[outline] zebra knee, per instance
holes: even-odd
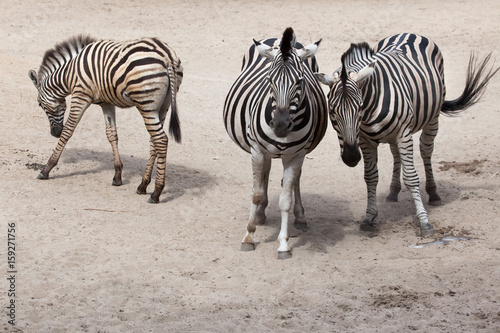
[[[263,193],[257,192],[252,195],[252,203],[256,205],[258,205],[262,202],[263,198]]]

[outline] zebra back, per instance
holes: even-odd
[[[162,108],[166,96],[165,89],[170,86],[171,109],[170,133],[178,143],[181,139],[180,125],[178,116],[176,96],[183,77],[183,69],[180,60],[171,47],[156,38],[151,38],[122,42],[103,40],[98,41],[90,37],[80,35],[57,45],[54,49],[47,51],[40,67],[37,86],[40,100],[59,100],[71,94],[80,93],[86,96],[95,104],[107,103],[124,108],[135,106],[142,112],[149,113],[156,113]]]
[[[381,40],[374,49],[372,57],[376,62],[373,74],[360,86],[363,92],[363,122],[360,129],[372,139],[378,141],[397,134],[403,129],[408,129],[413,133],[417,132],[439,115],[446,93],[444,81],[444,70],[442,54],[436,44],[425,37],[414,34],[403,33]],[[395,122],[394,119],[404,116],[403,120]],[[352,71],[348,67],[346,71]]]

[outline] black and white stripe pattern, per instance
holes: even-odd
[[[422,130],[420,138],[420,151],[424,162],[426,177],[426,190],[429,195],[429,205],[441,205],[441,199],[437,193],[431,163],[431,158],[434,146],[434,139],[438,130],[438,117],[440,113],[449,114],[464,110],[478,101],[491,78],[498,70],[485,71],[490,55],[479,63],[471,56],[467,76],[466,87],[460,97],[452,101],[445,101],[445,89],[442,53],[433,42],[424,37],[413,34],[400,34],[381,40],[373,51],[366,43],[353,44],[342,57],[342,66],[331,75],[317,74],[318,80],[330,86],[328,97],[331,121],[338,134],[343,162],[352,167],[356,166],[361,158],[360,147],[363,155],[368,197],[366,217],[361,226],[365,230],[373,230],[373,222],[378,213],[376,201],[376,188],[378,181],[377,158],[377,148],[380,143],[389,143],[394,159],[393,175],[388,200],[396,201],[401,187],[400,180],[401,164],[403,168],[403,181],[412,194],[420,224],[421,235],[428,236],[434,233],[433,227],[429,224],[427,214],[422,202],[419,189],[419,178],[414,166],[412,134]]]
[[[38,102],[48,116],[52,135],[59,137],[58,143],[47,164],[39,175],[38,179],[47,179],[52,168],[56,165],[65,146],[72,135],[85,110],[92,104],[99,104],[102,108],[106,124],[106,133],[113,150],[115,169],[113,185],[122,185],[121,174],[123,166],[119,155],[115,116],[115,106],[122,108],[135,106],[143,117],[147,129],[151,136],[150,157],[142,181],[137,190],[141,194],[146,194],[146,186],[150,183],[152,171],[156,160],[157,168],[155,190],[151,195],[150,202],[157,203],[164,186],[166,157],[168,144],[168,139],[163,129],[163,125],[168,109],[172,106],[169,131],[178,143],[181,139],[180,125],[177,110],[176,96],[183,77],[183,70],[179,59],[174,51],[166,44],[155,38],[148,38],[126,42],[99,41],[87,36],[77,36],[59,44],[53,49],[46,52],[38,73],[32,70],[29,74],[38,91]],[[63,127],[66,103],[64,98],[71,94],[70,113]]]
[[[305,155],[310,152],[319,144],[325,133],[327,125],[327,107],[324,95],[318,82],[313,73],[318,69],[314,55],[320,42],[314,43],[304,47],[295,41],[294,30],[287,28],[281,39],[272,38],[254,42],[243,59],[242,72],[231,88],[226,98],[223,115],[226,129],[230,137],[245,151],[251,153],[253,170],[253,195],[249,221],[246,228],[247,232],[242,244],[242,249],[253,249],[253,234],[257,225],[265,222],[265,209],[268,203],[267,190],[269,173],[272,158],[282,158],[284,169],[282,182],[283,186],[279,204],[282,216],[281,232],[278,238],[280,242],[279,252],[281,257],[285,257],[291,253],[288,244],[288,213],[291,207],[292,195],[295,194],[295,227],[305,227],[304,211],[301,203],[299,186],[301,170]]]

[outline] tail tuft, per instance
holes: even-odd
[[[180,122],[178,114],[177,105],[177,92],[180,86],[180,81],[178,83],[176,70],[173,68],[168,68],[169,74],[171,93],[172,98],[171,103],[171,112],[169,130],[170,135],[173,136],[174,140],[179,143],[181,142],[181,133]]]
[[[466,84],[462,94],[456,99],[449,101],[445,101],[442,106],[441,112],[446,115],[456,115],[457,113],[465,110],[479,101],[484,93],[487,85],[492,77],[499,71],[500,67],[493,69],[493,65],[488,72],[486,68],[491,57],[491,53],[486,56],[482,62],[478,62],[478,61],[472,52],[471,54],[467,71]]]
[[[176,104],[172,103],[171,117],[170,118],[169,132],[176,142],[181,143],[181,136],[180,121],[178,115]]]

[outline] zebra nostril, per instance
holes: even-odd
[[[272,119],[269,123],[270,127],[273,128],[274,128],[274,122]]]

